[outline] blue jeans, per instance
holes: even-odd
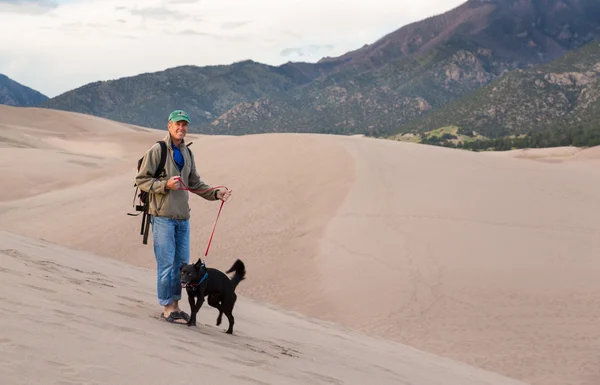
[[[180,280],[180,269],[183,263],[189,263],[190,257],[190,231],[189,220],[178,220],[165,217],[159,217],[151,216],[154,251],[157,264],[157,294],[159,303],[162,307],[171,304],[176,300],[180,300],[182,291]]]

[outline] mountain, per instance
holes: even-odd
[[[319,132],[339,134],[350,134],[383,135],[396,131],[400,124],[419,117],[423,114],[484,85],[509,68],[505,63],[496,63],[489,51],[457,49],[456,45],[447,44],[437,47],[420,56],[399,59],[380,68],[358,74],[351,72],[342,72],[314,80],[305,86],[248,103],[241,103],[213,121],[210,125],[201,128],[204,133],[253,133],[269,131]]]
[[[39,92],[17,82],[2,74],[0,74],[0,104],[22,107],[36,106],[49,98]]]
[[[329,132],[343,134],[359,133],[384,136],[397,131],[399,127],[487,84],[507,71],[534,66],[560,57],[569,51],[592,41],[600,36],[600,3],[596,0],[471,0],[448,12],[406,26],[388,35],[371,45],[335,58],[322,59],[319,63],[332,65],[331,74],[285,93],[281,93],[249,103],[241,103],[201,130],[212,133],[231,133],[277,131]]]
[[[484,85],[493,77],[483,67],[492,65],[488,53],[483,51],[476,54],[466,51],[456,51],[447,46],[442,46],[416,58],[408,58],[395,61],[381,68],[357,74],[350,72],[342,72],[319,78],[306,85],[287,92],[282,92],[250,102],[241,103],[201,129],[204,133],[255,133],[269,131],[319,132],[344,134],[363,133],[370,135],[379,134],[389,128],[395,129],[399,121],[410,121],[428,110],[439,107],[459,96]],[[444,88],[436,86],[440,78],[447,79],[447,84]]]
[[[561,56],[571,48],[583,45],[597,36],[600,19],[600,2],[593,0],[471,0],[443,14],[434,16],[405,26],[383,37],[374,43],[335,58],[325,58],[318,62],[332,64],[338,67],[363,69],[377,67],[399,58],[423,53],[430,49],[453,40],[468,42],[474,47],[484,47],[492,51],[493,55],[515,63],[542,63]]]
[[[546,63],[590,42],[600,36],[600,3],[596,0],[469,0],[453,10],[405,26],[364,47],[337,57],[325,57],[317,63],[289,63],[276,67],[248,61],[227,65],[203,67],[186,66],[109,81],[92,83],[49,100],[42,106],[92,114],[124,122],[160,128],[165,126],[165,116],[174,108],[187,108],[194,118],[191,131],[207,133],[240,134],[267,132],[318,132],[386,136],[397,132],[398,128],[486,85],[508,71]]]
[[[267,65],[248,60],[228,65],[208,66],[204,67],[192,66],[181,66],[161,71],[107,81],[94,82],[57,96],[45,102],[41,107],[78,112],[98,116],[132,124],[157,128],[166,128],[166,118],[173,109],[183,109],[190,113],[194,125],[210,122],[216,117],[239,103],[251,101],[275,92],[289,90],[299,85],[307,83],[321,74],[320,69],[328,65],[306,65],[302,63],[290,63],[277,67]]]
[[[449,127],[455,128],[458,135],[448,136],[438,144],[447,145],[459,144],[459,138],[481,136],[483,140],[468,140],[459,147],[478,149],[491,147],[496,148],[529,147],[563,145],[600,145],[600,43],[593,42],[581,48],[571,51],[564,56],[551,62],[525,70],[518,70],[505,74],[488,85],[421,118],[402,128],[400,132],[408,132],[419,135],[423,138],[433,139],[427,133]],[[405,138],[412,136],[399,136]]]

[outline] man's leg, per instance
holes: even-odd
[[[190,229],[189,220],[178,220],[175,229],[175,256],[173,270],[172,283],[174,303],[176,311],[181,311],[178,301],[181,299],[182,291],[180,280],[180,269],[183,264],[188,264],[190,260]]]
[[[172,274],[175,257],[175,222],[169,218],[152,216],[152,227],[154,250],[157,266],[157,293],[159,304],[164,307],[164,315],[167,319],[172,312],[175,311],[172,282]],[[174,321],[184,323],[184,320],[179,319]]]

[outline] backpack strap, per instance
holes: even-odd
[[[194,159],[193,154],[190,148],[189,148],[193,143],[194,142],[190,142],[190,143],[186,145],[186,149],[187,148],[191,158],[191,161],[194,162]]]
[[[144,214],[142,218],[141,232],[143,236],[143,244],[147,244],[147,241],[149,233],[149,227],[151,220],[152,215],[148,213],[148,204],[145,204],[143,208]],[[167,148],[164,140],[156,142],[160,144],[161,150],[161,157],[158,165],[153,177],[158,178],[162,172],[166,163]]]
[[[159,143],[161,147],[161,156],[159,164],[155,172],[154,177],[155,178],[157,178],[162,172],[164,168],[166,161],[167,150],[165,141],[161,140],[156,142]]]

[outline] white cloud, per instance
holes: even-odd
[[[325,56],[336,56],[370,43],[408,23],[436,14],[442,13],[458,5],[465,0],[431,0],[418,2],[397,0],[228,0],[71,0],[67,2],[56,0],[0,0],[0,6],[42,7],[44,12],[0,13],[0,25],[6,30],[16,32],[0,34],[0,72],[51,97],[93,81],[106,80],[160,70],[179,65],[214,65],[249,59],[272,65],[278,65],[288,61],[316,61]]]
[[[53,0],[0,0],[0,13],[6,13],[35,14],[33,15],[42,14],[48,12],[58,6],[57,2]]]
[[[167,2],[174,4],[183,4],[196,3],[203,0],[170,0]]]
[[[311,45],[303,47],[294,47],[286,48],[281,51],[281,55],[285,57],[287,56],[294,55],[302,57],[307,56],[312,56],[316,55],[323,56],[322,51],[326,54],[335,48],[332,44],[327,44],[325,45]]]

